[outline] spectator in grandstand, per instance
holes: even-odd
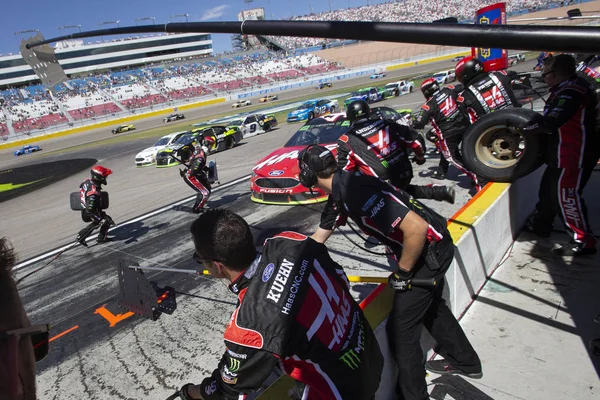
[[[193,222],[190,228],[195,249],[192,257],[214,276],[231,282],[229,289],[238,296],[238,304],[224,333],[226,349],[216,369],[198,385],[187,383],[179,392],[181,399],[237,399],[260,388],[276,366],[280,366],[284,372],[306,385],[303,398],[373,400],[380,381],[384,361],[375,336],[362,310],[349,291],[349,283],[342,267],[333,261],[323,245],[306,236],[293,232],[285,232],[266,240],[261,254],[257,254],[252,233],[246,221],[238,215],[226,209],[214,209],[205,213]],[[325,312],[329,318],[322,318]]]
[[[458,170],[466,174],[473,182],[478,193],[481,189],[477,176],[464,167],[459,149],[459,145],[466,130],[470,124],[459,108],[457,102],[458,93],[463,89],[462,84],[460,87],[448,86],[441,89],[435,79],[429,78],[422,82],[421,90],[427,102],[421,108],[413,125],[414,129],[423,129],[428,123],[432,124],[436,139],[436,147],[441,151],[445,164],[440,159],[440,165],[433,177],[444,180],[448,171],[448,163],[452,163]]]
[[[411,162],[409,158],[408,149],[412,150],[414,154],[412,161],[418,164],[425,164],[424,150],[418,139],[418,133],[406,126],[371,115],[371,110],[367,102],[363,100],[350,102],[347,108],[346,115],[351,124],[350,130],[339,138],[337,146],[337,160],[339,169],[345,171],[356,172],[377,177],[390,182],[396,187],[405,191],[415,198],[420,199],[429,199],[454,203],[455,193],[453,188],[440,185],[417,185],[411,184],[413,173]]]
[[[1,306],[0,311],[0,392],[4,400],[36,400],[36,394],[36,362],[44,358],[48,351],[48,325],[32,326],[20,299],[15,282],[12,275],[12,270],[16,261],[16,256],[7,238],[3,236],[0,240],[0,302]]]
[[[445,360],[431,361],[426,364],[427,370],[440,374],[461,374],[478,379],[482,376],[481,361],[443,298],[444,276],[451,264],[454,256],[454,245],[445,219],[407,193],[373,176],[349,173],[338,169],[337,162],[332,154],[326,147],[311,145],[302,151],[298,157],[300,183],[308,188],[317,187],[330,196],[322,215],[320,225],[312,237],[319,243],[325,243],[336,228],[351,218],[364,233],[377,239],[386,246],[395,269],[388,279],[389,285],[395,291],[392,310],[388,320],[388,335],[392,352],[399,369],[397,391],[402,399],[428,399],[420,338],[423,326],[429,331],[439,346],[438,354],[444,354]],[[413,279],[436,280],[438,285],[425,287],[412,287]]]
[[[596,131],[596,111],[597,101],[592,89],[583,78],[577,77],[575,60],[571,55],[562,54],[549,58],[544,65],[542,76],[552,92],[545,105],[542,126],[535,124],[522,126],[523,131],[535,134],[539,129],[550,133],[547,141],[546,160],[547,166],[540,185],[539,198],[535,213],[529,218],[526,229],[542,237],[550,236],[556,214],[560,215],[571,237],[570,241],[565,245],[552,249],[553,253],[560,256],[580,256],[596,254],[596,241],[589,225],[583,191],[600,157],[600,139]]]

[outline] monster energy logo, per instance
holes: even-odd
[[[565,103],[565,99],[560,99],[557,105],[557,107],[562,107]]]
[[[389,166],[388,162],[386,160],[382,160],[381,163],[384,167],[384,168],[388,168]]]
[[[339,359],[347,365],[350,369],[354,370],[358,369],[360,363],[360,359],[358,355],[355,351],[354,349],[350,349],[342,355]]]
[[[230,363],[229,368],[228,368],[230,372],[235,372],[239,370],[240,366],[240,361],[234,358],[230,358]]]

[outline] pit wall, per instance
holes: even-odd
[[[444,297],[454,314],[459,318],[465,313],[473,300],[501,262],[521,230],[527,218],[534,209],[543,168],[511,184],[503,183],[490,183],[464,206],[449,220],[448,227],[456,246],[455,259],[445,276],[446,282]],[[382,377],[376,399],[385,400],[395,398],[396,368],[390,349],[385,325],[392,306],[393,292],[386,284],[381,284],[360,303],[375,333],[385,360]],[[282,376],[259,396],[258,400],[280,400],[289,398],[287,394],[294,384],[293,380],[287,376]],[[422,347],[428,358],[432,356],[433,340],[425,330],[421,340]]]
[[[176,107],[178,111],[200,107],[222,103],[233,100],[265,95],[271,93],[275,93],[296,88],[308,87],[324,82],[333,82],[372,74],[379,71],[384,70],[388,71],[418,65],[450,59],[459,55],[463,55],[463,53],[456,53],[437,57],[414,60],[400,64],[382,65],[376,67],[372,66],[348,70],[339,70],[323,76],[302,80],[291,81],[274,87],[250,91],[251,92],[234,92],[231,94],[223,97],[200,101],[188,104],[174,105],[158,110],[133,114],[118,118],[52,133],[37,135],[33,135],[25,139],[22,139],[0,143],[0,150],[7,148],[20,146],[53,138],[60,137],[104,127],[112,127],[113,125],[126,124],[142,119],[171,114]]]

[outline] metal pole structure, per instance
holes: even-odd
[[[192,274],[197,275],[210,275],[210,272],[207,270],[198,270],[182,269],[168,268],[158,267],[136,266],[128,266],[130,269],[143,270],[159,271],[172,272],[176,272]]]
[[[328,0],[329,6],[329,11],[332,12],[332,9],[331,0]]]
[[[27,44],[27,48],[67,39],[94,37],[95,36],[155,32],[182,33],[186,32],[201,33],[233,33],[247,35],[259,35],[305,37],[411,43],[463,47],[496,48],[507,48],[528,51],[557,51],[571,53],[596,53],[600,47],[600,28],[584,26],[560,26],[456,24],[444,23],[403,23],[344,21],[281,21],[247,20],[242,22],[207,22],[175,23],[117,28],[78,33]]]
[[[153,21],[153,25],[155,25],[155,17],[140,17],[142,18],[137,18],[135,19],[136,27],[138,22],[139,21],[151,20]]]
[[[178,14],[172,15],[169,17],[169,21],[170,23],[173,18],[185,18],[187,24],[189,15],[188,13],[183,13],[185,14]]]
[[[120,20],[117,20],[113,21],[107,21],[97,24],[98,27],[111,24],[116,24],[118,28],[119,26]],[[101,37],[102,42],[104,42],[104,38],[102,34]]]

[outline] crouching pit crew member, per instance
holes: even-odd
[[[383,357],[373,332],[361,309],[349,291],[349,283],[341,266],[332,260],[324,245],[298,233],[285,232],[266,240],[262,254],[257,256],[253,236],[246,221],[238,215],[227,210],[213,209],[203,214],[193,222],[191,232],[195,248],[194,259],[203,265],[215,278],[223,278],[231,282],[229,289],[238,296],[238,303],[224,334],[226,350],[214,372],[199,385],[185,384],[178,394],[183,399],[238,399],[260,388],[277,364],[285,373],[306,385],[302,399],[330,400],[334,399],[357,400],[374,399],[383,367]]]
[[[455,193],[453,188],[440,185],[429,185],[423,186],[411,184],[413,176],[413,171],[408,152],[409,147],[414,153],[413,162],[422,165],[425,161],[423,148],[417,139],[418,133],[404,125],[382,119],[370,119],[371,110],[367,102],[363,100],[352,101],[348,106],[346,116],[352,124],[350,129],[339,138],[337,148],[337,158],[339,168],[346,171],[356,172],[377,177],[388,181],[393,185],[410,193],[414,198],[429,199],[454,203]]]
[[[440,353],[446,359],[427,362],[426,367],[429,371],[440,374],[461,374],[474,378],[482,377],[481,363],[478,356],[443,298],[444,275],[451,263],[454,255],[454,247],[445,219],[404,192],[375,177],[347,172],[339,170],[333,154],[324,147],[314,145],[306,148],[299,154],[300,180],[305,187],[317,187],[330,195],[321,217],[320,226],[312,237],[318,242],[323,243],[329,238],[335,228],[350,218],[368,235],[373,236],[386,245],[397,266],[394,273],[390,275],[389,284],[395,291],[392,311],[388,319],[388,333],[393,354],[399,370],[397,392],[402,399],[428,399],[420,337],[423,325],[438,343]],[[411,279],[432,279],[438,281],[435,287],[411,287]]]

